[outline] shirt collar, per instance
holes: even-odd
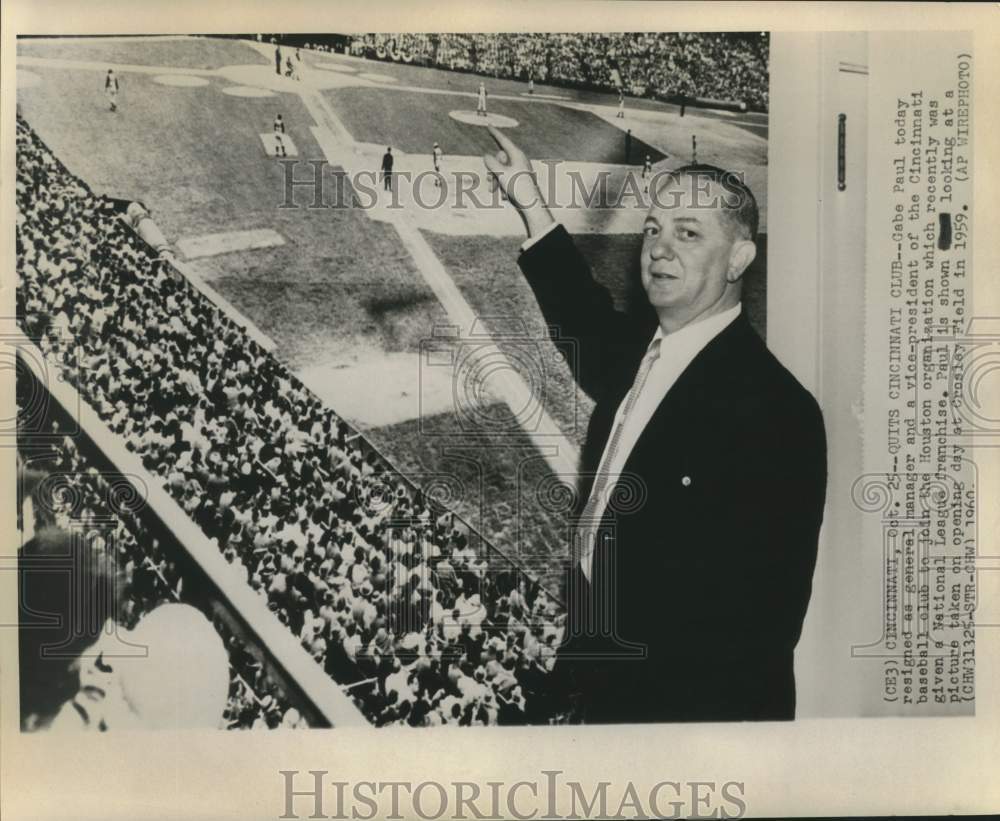
[[[691,323],[668,335],[664,334],[662,327],[658,323],[650,344],[660,339],[662,348],[664,339],[671,349],[690,346],[696,350],[700,350],[740,315],[742,311],[741,302],[720,313],[712,315],[704,319]]]

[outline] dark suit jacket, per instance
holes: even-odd
[[[795,718],[794,653],[809,599],[825,496],[826,446],[822,416],[815,400],[766,348],[742,314],[698,353],[661,402],[629,456],[618,488],[623,491],[604,518],[608,529],[597,541],[591,582],[573,565],[567,594],[571,625],[558,662],[567,687],[579,691],[585,720],[596,722],[766,720]],[[594,281],[587,264],[561,226],[523,253],[519,262],[550,326],[578,343],[578,382],[596,401],[581,459],[580,509],[586,500],[619,405],[630,388],[652,332],[614,309],[610,293]],[[613,626],[613,637],[596,628],[594,621]],[[669,356],[669,335],[662,350]]]

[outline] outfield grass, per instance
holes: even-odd
[[[127,40],[103,41],[80,39],[60,40],[48,37],[44,41],[20,38],[17,45],[18,55],[107,63],[206,69],[214,69],[229,65],[266,64],[267,59],[247,44],[239,41],[195,38],[180,40]]]
[[[416,93],[399,89],[354,87],[327,90],[323,92],[355,140],[389,146],[410,153],[430,153],[435,140],[447,155],[477,155],[496,150],[496,143],[483,127],[464,124],[448,116],[451,110],[475,110],[475,99],[451,95]],[[520,125],[510,133],[526,154],[536,160],[552,159],[612,163],[625,163],[624,132],[590,112],[554,104],[495,100],[489,106],[490,112],[514,118]],[[659,151],[634,137],[632,144],[631,159],[649,154],[655,163],[664,157]]]

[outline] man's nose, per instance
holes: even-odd
[[[672,245],[672,239],[665,233],[657,237],[651,250],[651,257],[658,259],[664,259],[671,260],[675,255]]]

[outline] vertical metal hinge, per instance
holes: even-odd
[[[838,189],[840,192],[846,190],[846,114],[842,113],[838,115],[838,157],[837,161]]]

